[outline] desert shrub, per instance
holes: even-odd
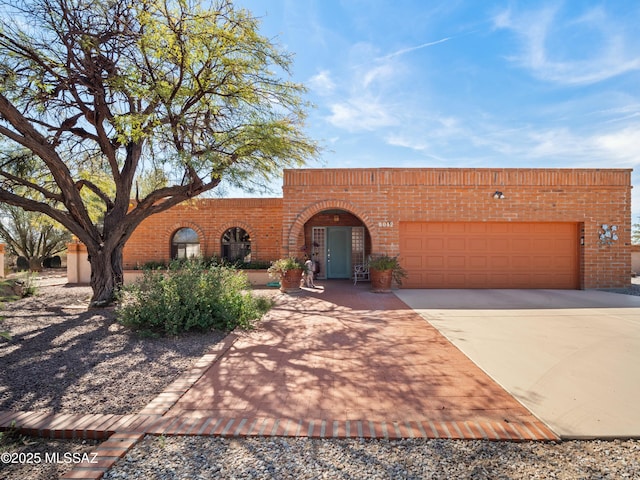
[[[150,261],[143,264],[142,267],[137,266],[133,269],[138,270],[162,270],[167,268],[167,263],[162,261]]]
[[[13,301],[23,297],[34,296],[37,291],[37,280],[38,276],[36,273],[28,272],[24,272],[17,277],[0,281],[0,301]]]
[[[172,263],[166,272],[146,270],[139,281],[123,288],[117,313],[118,321],[124,325],[147,334],[175,335],[188,331],[231,330],[237,327],[247,329],[271,307],[270,302],[263,298],[256,297],[248,291],[249,283],[246,274],[228,266],[216,265],[208,265],[201,261],[193,261]]]
[[[240,269],[249,270],[256,270],[261,269],[265,270],[269,268],[272,262],[267,261],[254,260],[250,262],[241,262],[239,261],[235,263],[235,266]]]

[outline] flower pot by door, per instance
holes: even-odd
[[[300,284],[303,270],[299,269],[293,269],[287,271],[281,276],[280,281],[281,285],[280,290],[284,293],[288,293],[296,291],[300,289]]]
[[[371,288],[374,293],[386,293],[391,292],[391,288],[393,271],[391,270],[380,270],[370,269]]]

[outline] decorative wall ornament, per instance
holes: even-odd
[[[606,245],[611,245],[619,239],[617,232],[619,228],[615,225],[602,224],[599,230],[599,239],[601,244]]]

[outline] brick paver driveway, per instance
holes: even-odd
[[[347,426],[371,422],[395,424],[413,431],[407,436],[421,436],[423,428],[429,436],[509,438],[514,424],[527,438],[544,438],[552,435],[532,414],[484,373],[435,329],[394,295],[370,293],[368,284],[354,286],[345,281],[331,281],[316,289],[306,289],[295,295],[279,295],[275,307],[257,330],[241,334],[237,340],[172,408],[166,415],[242,419],[245,426],[259,419],[274,419],[279,423],[307,425],[310,419],[329,428],[336,422]]]

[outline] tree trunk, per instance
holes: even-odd
[[[123,246],[117,246],[112,249],[103,248],[95,253],[89,253],[89,259],[91,266],[91,276],[90,285],[93,291],[93,295],[90,302],[90,308],[100,308],[108,305],[114,300],[116,292],[123,285],[122,253]]]

